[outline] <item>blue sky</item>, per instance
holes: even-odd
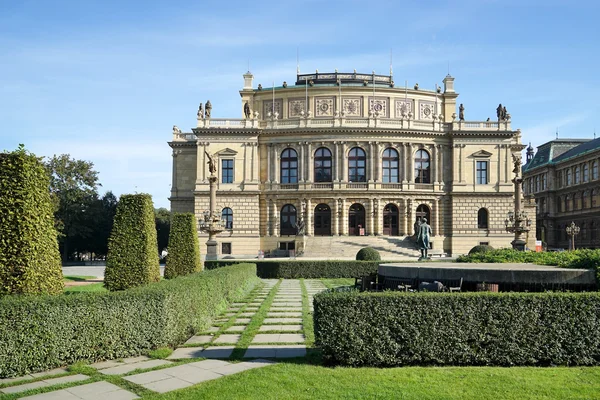
[[[153,195],[155,206],[168,206],[171,172],[171,151],[167,144],[174,124],[187,131],[194,127],[198,103],[211,99],[213,118],[239,118],[239,94],[249,62],[257,85],[295,81],[297,48],[300,55],[300,72],[340,70],[389,73],[389,49],[393,49],[394,79],[398,84],[418,82],[421,88],[432,88],[442,80],[450,68],[468,120],[494,119],[498,102],[506,105],[515,127],[522,130],[524,143],[531,141],[534,146],[554,138],[557,127],[561,137],[592,137],[595,127],[600,135],[600,102],[596,93],[600,85],[598,31],[599,2],[503,0],[497,1],[284,1],[245,2],[235,1],[26,1],[0,0],[0,150],[13,150],[21,143],[39,156],[67,153],[94,163],[103,187],[116,193],[148,192]]]

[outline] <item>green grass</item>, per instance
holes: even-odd
[[[151,358],[156,359],[165,359],[173,353],[173,349],[165,347],[162,347],[157,349],[149,351],[147,355]]]
[[[92,283],[94,284],[84,285],[82,285],[66,287],[65,286],[64,293],[67,294],[82,292],[104,292],[108,290],[104,287],[103,283]]]
[[[148,398],[165,400],[220,399],[374,399],[492,399],[496,400],[507,399],[515,400],[528,399],[600,399],[600,368],[543,368],[449,367],[413,367],[386,369],[364,368],[331,368],[303,364],[281,363],[274,366],[261,368],[203,383],[198,386],[162,395],[153,395]]]
[[[354,286],[355,281],[354,278],[335,278],[325,279],[325,278],[320,281],[328,288],[333,288],[341,286]]]
[[[305,343],[308,348],[312,347],[314,344],[314,335],[313,318],[312,314],[309,310],[310,305],[307,291],[304,279],[301,279],[300,282],[302,294],[302,312],[303,328],[303,332],[305,336]]]
[[[85,281],[91,279],[97,279],[97,277],[95,276],[87,276],[71,275],[67,275],[69,276],[64,276],[63,278],[65,282],[80,282]]]

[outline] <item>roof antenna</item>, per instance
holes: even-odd
[[[297,47],[297,75],[301,74],[300,73],[299,64],[299,47]]]
[[[596,139],[596,130],[594,127],[594,139]]]
[[[449,60],[447,61],[448,67],[448,75],[450,75],[450,61]]]
[[[393,75],[393,48],[391,48],[390,51],[390,77],[394,76]]]
[[[559,137],[559,133],[558,128],[557,126],[556,133],[556,139],[560,138]]]

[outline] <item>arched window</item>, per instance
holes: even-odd
[[[587,190],[583,192],[582,199],[582,208],[585,209],[589,208],[590,206],[590,201],[589,196],[590,194],[588,190]]]
[[[478,228],[481,229],[488,229],[489,227],[489,216],[488,212],[485,208],[481,208],[478,212]]]
[[[332,155],[330,150],[326,148],[322,147],[315,151],[314,162],[314,182],[332,182]]]
[[[222,209],[222,218],[225,222],[225,229],[233,229],[233,213],[231,208],[226,207]]]
[[[542,185],[541,190],[546,190],[547,178],[546,174],[544,174],[546,173],[542,174]]]
[[[578,166],[577,165],[574,169],[574,184],[579,184],[580,182],[580,167]]]
[[[593,189],[591,193],[591,207],[594,208],[598,206],[599,189]]]
[[[415,183],[430,183],[430,156],[428,152],[424,150],[420,149],[415,154]]]
[[[540,181],[540,177],[538,174],[535,178],[535,192],[538,192],[540,189],[539,185]]]
[[[383,153],[382,164],[382,183],[399,183],[399,157],[398,153],[395,149],[391,148],[386,148]]]
[[[572,176],[571,174],[571,170],[572,169],[568,168],[565,173],[566,175],[566,185],[568,186],[572,184],[572,179],[571,181]]]
[[[582,169],[582,182],[588,182],[589,178],[589,168],[587,163],[584,163]]]
[[[349,176],[348,177],[349,182],[366,182],[366,154],[364,150],[358,147],[355,147],[350,150],[348,158],[349,167],[348,172]]]
[[[282,152],[280,164],[281,178],[281,184],[292,184],[298,182],[298,157],[297,153],[294,149],[288,148]]]
[[[280,235],[296,235],[297,230],[296,225],[296,215],[297,217],[296,209],[293,205],[287,204],[282,207],[280,214]]]
[[[575,193],[573,196],[573,209],[576,210],[581,209],[581,198],[582,194],[580,193]]]
[[[572,202],[571,195],[567,195],[565,198],[565,211],[572,211]]]
[[[592,164],[592,180],[597,180],[598,178],[598,161],[593,161]]]

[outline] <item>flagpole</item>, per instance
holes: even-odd
[[[275,116],[275,91],[274,82],[273,80],[272,94],[273,98],[272,105],[272,114],[274,118]]]
[[[372,109],[373,117],[375,114],[375,72],[374,70],[372,71],[373,77],[373,96]]]

